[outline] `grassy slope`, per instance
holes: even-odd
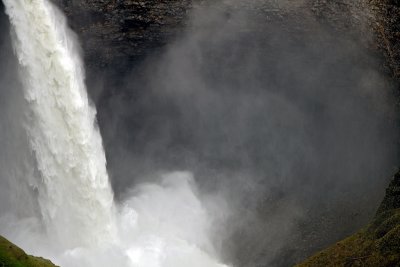
[[[298,267],[327,267],[331,266],[340,267],[354,267],[358,266],[369,267],[400,267],[400,173],[398,173],[388,189],[386,196],[376,216],[371,224],[357,233],[308,259],[303,263],[296,266]]]
[[[56,265],[52,264],[50,261],[40,258],[27,255],[24,251],[19,248],[4,238],[0,236],[0,267],[56,267]]]
[[[392,267],[400,266],[400,209],[396,209],[382,214],[369,226],[357,233],[308,259],[303,263],[298,265],[298,267],[324,266],[343,266],[348,267],[353,266]]]

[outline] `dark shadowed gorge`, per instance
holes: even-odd
[[[212,216],[212,242],[222,262],[238,267],[335,266],[398,266],[400,262],[400,183],[398,171],[400,146],[399,142],[400,16],[400,2],[392,0],[293,0],[233,0],[223,1],[193,0],[53,0],[67,15],[69,25],[77,34],[86,68],[86,81],[90,97],[97,109],[97,118],[107,160],[107,168],[117,203],[123,203],[135,185],[157,181],[159,175],[178,170],[192,172],[197,188],[196,194]],[[9,27],[6,15],[1,15],[1,56],[5,59],[0,77],[1,128],[0,145],[8,152],[0,157],[0,187],[11,188],[19,183],[18,179],[8,183],[4,177],[14,176],[20,165],[10,160],[14,157],[26,157],[26,161],[31,162],[26,142],[8,140],[26,140],[21,127],[10,116],[23,117],[23,110],[16,110],[12,103],[22,103],[15,65],[8,33]],[[18,196],[0,189],[0,212],[17,209],[13,205]],[[0,243],[0,267],[3,254]],[[26,195],[35,195],[26,188]]]

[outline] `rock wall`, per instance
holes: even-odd
[[[55,0],[55,3],[61,7],[67,15],[71,26],[79,36],[83,47],[87,66],[105,67],[110,65],[122,67],[130,62],[141,58],[166,44],[168,40],[174,37],[183,27],[188,9],[191,7],[191,0],[163,0],[159,1],[145,0],[138,1],[128,0],[112,0],[108,1],[100,0]]]
[[[396,0],[373,0],[370,2],[372,11],[373,10],[376,15],[377,19],[375,23],[374,28],[378,38],[377,46],[383,53],[386,59],[385,64],[386,69],[391,73],[393,78],[397,81],[400,79],[400,1]]]
[[[205,0],[164,0],[160,1],[148,0],[52,0],[63,9],[69,18],[70,24],[80,37],[86,59],[87,65],[100,67],[111,66],[123,67],[130,62],[140,59],[162,47],[177,35],[186,26],[188,14],[194,5],[204,5],[210,2]],[[255,4],[256,0],[251,1],[233,1],[230,7],[250,10],[256,16],[262,18],[259,22],[278,21],[284,22],[289,18],[298,22],[299,28],[311,30],[315,29],[316,23],[333,28],[345,34],[352,34],[368,38],[366,44],[378,49],[386,56],[385,68],[396,78],[400,78],[400,44],[399,39],[400,11],[398,0],[357,0],[353,1],[343,0],[334,1],[320,0],[277,1],[273,0]],[[375,29],[375,41],[371,42],[370,28]],[[255,30],[258,25],[254,25]]]

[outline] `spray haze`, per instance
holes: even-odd
[[[227,1],[194,6],[186,30],[162,52],[135,67],[135,71],[126,77],[125,86],[112,95],[105,91],[98,103],[102,128],[117,196],[122,195],[127,185],[139,183],[155,169],[171,170],[177,167],[194,171],[201,192],[213,192],[225,199],[233,213],[228,214],[228,225],[221,228],[214,242],[224,244],[223,249],[228,259],[234,259],[238,266],[289,266],[311,252],[323,247],[362,226],[375,211],[394,168],[397,156],[397,139],[395,98],[392,94],[393,87],[379,68],[379,59],[366,48],[366,40],[372,39],[372,33],[365,33],[363,39],[344,34],[319,23],[307,8],[309,1],[291,3],[256,1]],[[132,173],[128,181],[125,173]]]
[[[140,62],[135,62],[131,72],[104,80],[104,90],[88,86],[95,100],[108,163],[108,176],[101,139],[96,128],[95,111],[87,97],[78,49],[60,14],[46,1],[10,1],[5,1],[13,26],[14,46],[23,69],[23,85],[1,73],[1,122],[8,131],[2,131],[0,140],[7,153],[1,157],[1,210],[0,232],[33,253],[50,258],[63,266],[138,266],[142,267],[221,266],[218,259],[236,266],[290,266],[312,252],[342,237],[363,225],[374,212],[397,160],[396,107],[391,85],[379,69],[379,59],[364,47],[364,40],[340,33],[318,22],[310,11],[311,1],[200,1],[189,13],[186,30],[162,50]],[[354,5],[349,12],[360,12],[369,18],[370,14]],[[15,67],[12,59],[3,54],[10,62],[10,73]],[[109,185],[109,175],[114,191]]]
[[[208,239],[209,230],[208,221],[208,214],[195,194],[191,183],[192,179],[190,173],[174,173],[164,178],[161,186],[142,186],[139,192],[125,201],[122,208],[116,207],[106,168],[106,163],[101,139],[95,120],[95,110],[89,103],[84,82],[84,76],[74,36],[68,29],[64,17],[48,0],[22,1],[3,1],[13,29],[13,44],[20,68],[25,101],[28,105],[25,122],[28,140],[36,164],[37,176],[27,177],[20,187],[25,190],[24,184],[29,187],[32,195],[36,195],[37,207],[31,210],[31,217],[18,218],[13,214],[1,217],[2,231],[16,242],[23,245],[28,251],[47,256],[63,266],[109,266],[117,262],[119,266],[144,266],[149,267],[186,266],[192,262],[198,266],[223,266],[214,259],[215,253]],[[19,187],[15,187],[16,192],[24,193]],[[171,213],[177,209],[176,215]],[[173,216],[173,220],[165,221]],[[164,222],[160,228],[160,220]]]

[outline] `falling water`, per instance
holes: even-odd
[[[5,0],[7,13],[11,20],[15,34],[13,39],[17,57],[23,70],[25,97],[32,112],[28,132],[32,149],[35,153],[43,184],[38,187],[40,208],[50,234],[69,246],[98,244],[101,240],[109,240],[114,236],[113,207],[113,198],[107,175],[105,160],[100,134],[95,125],[95,110],[90,106],[84,83],[84,75],[76,48],[67,29],[65,19],[56,12],[45,0]]]
[[[13,28],[13,44],[20,66],[25,98],[30,110],[27,129],[30,144],[35,156],[41,179],[36,188],[40,213],[37,217],[41,220],[45,227],[45,237],[49,242],[37,243],[35,248],[26,248],[50,257],[56,262],[65,266],[137,266],[141,267],[220,266],[210,255],[215,255],[209,237],[211,225],[207,212],[193,190],[193,180],[190,173],[175,173],[164,175],[160,185],[145,185],[135,189],[132,196],[121,205],[115,204],[107,173],[105,156],[99,131],[96,125],[95,109],[90,105],[84,83],[84,73],[74,37],[68,28],[64,16],[47,0],[3,0]],[[55,244],[57,249],[49,248],[41,244]],[[26,240],[17,240],[22,246]]]

